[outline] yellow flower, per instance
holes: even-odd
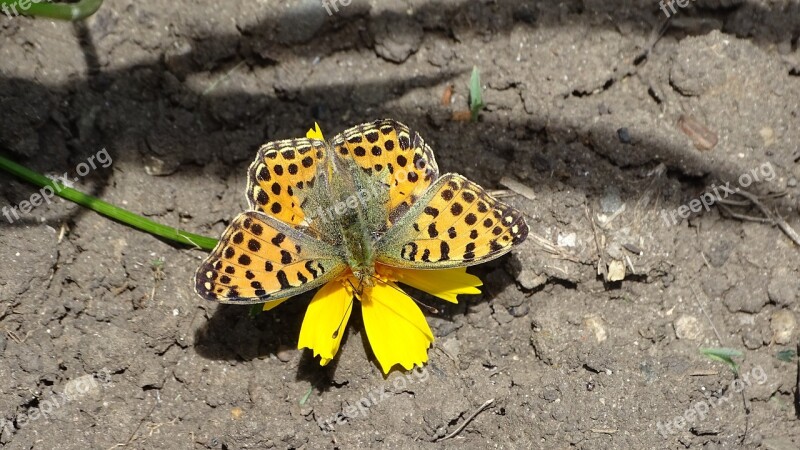
[[[315,122],[315,128],[311,129],[310,128],[305,136],[309,139],[314,139],[322,141],[324,141],[324,138],[318,123]]]
[[[423,314],[412,298],[402,291],[397,282],[422,290],[449,302],[457,303],[457,294],[479,294],[482,283],[478,277],[466,273],[466,268],[438,270],[425,270],[403,269],[376,264],[374,277],[369,285],[360,286],[359,293],[353,289],[361,283],[350,271],[321,287],[311,301],[301,327],[298,348],[309,348],[319,357],[321,365],[326,365],[333,359],[338,351],[344,331],[356,301],[360,304],[367,339],[382,370],[386,375],[396,364],[407,370],[427,362],[427,351],[434,338]],[[325,140],[317,123],[314,128],[308,131],[307,138]],[[288,299],[280,299],[264,304],[264,310],[272,309]]]
[[[434,338],[423,314],[412,298],[403,292],[395,282],[399,282],[427,292],[452,303],[457,303],[457,294],[479,294],[480,279],[467,273],[465,268],[438,270],[418,270],[393,268],[376,263],[375,270],[377,280],[370,286],[364,286],[360,295],[353,290],[353,286],[358,286],[359,281],[349,272],[323,286],[313,298],[307,310],[301,329],[298,348],[308,348],[321,358],[320,365],[325,365],[332,360],[339,348],[344,329],[354,305],[354,298],[360,302],[366,336],[383,372],[388,373],[391,368],[398,364],[407,370],[427,362],[427,351]]]

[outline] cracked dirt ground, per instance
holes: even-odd
[[[294,350],[308,295],[250,320],[247,307],[219,307],[194,296],[190,279],[204,253],[163,242],[60,200],[40,206],[11,225],[0,216],[0,415],[2,448],[352,448],[356,447],[649,448],[798,448],[800,437],[795,400],[797,361],[777,352],[796,348],[800,293],[800,255],[790,237],[739,196],[673,223],[663,216],[700,197],[707,187],[740,183],[742,174],[765,170],[746,190],[797,231],[800,160],[800,7],[796,1],[697,1],[676,12],[664,36],[643,56],[663,15],[654,1],[354,1],[330,17],[317,0],[197,2],[120,0],[108,3],[83,25],[0,16],[0,147],[10,158],[46,174],[62,174],[106,147],[114,164],[78,180],[76,188],[166,224],[216,238],[244,205],[245,170],[260,143],[301,135],[317,120],[328,135],[360,122],[391,116],[417,130],[433,148],[442,171],[458,171],[487,188],[509,190],[506,200],[526,213],[532,234],[512,255],[470,270],[485,281],[482,296],[466,297],[430,320],[436,339],[424,381],[394,384],[404,373],[383,377],[367,352],[356,313],[336,361],[322,369],[308,352]],[[467,83],[473,65],[481,69],[486,107],[476,124],[452,119],[467,107]],[[742,351],[741,372],[751,376],[740,393],[727,366],[701,356],[698,347],[730,347]],[[112,377],[33,420],[20,419],[103,371]],[[329,431],[319,423],[385,387],[385,398]],[[0,173],[0,205],[17,205],[35,192],[33,187]],[[489,399],[494,401],[452,439],[432,442],[455,431]],[[714,405],[703,417],[680,420],[698,404]],[[447,87],[453,86],[451,103],[441,104]]]

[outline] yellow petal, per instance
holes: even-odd
[[[457,303],[457,294],[479,294],[482,292],[476,287],[482,285],[482,281],[477,277],[466,272],[466,268],[460,268],[437,270],[425,270],[403,269],[392,268],[393,274],[399,282],[403,283],[431,294],[449,302]]]
[[[365,291],[361,298],[363,322],[369,343],[385,375],[394,365],[399,364],[406,370],[411,370],[415,364],[420,366],[427,361],[427,350],[434,339],[430,329],[423,314],[411,298],[400,290],[396,285],[380,282]]]
[[[321,140],[319,141],[324,141],[324,138],[320,128],[318,124],[315,121],[315,126],[313,129],[309,129],[306,135],[307,138],[312,139]]]
[[[338,279],[328,283],[317,292],[310,303],[303,320],[298,343],[298,348],[308,348],[321,357],[320,364],[324,366],[333,359],[338,350],[348,320],[352,310],[353,297]]]
[[[292,297],[288,297],[286,298],[278,299],[269,301],[264,303],[262,311],[268,311],[273,309],[289,299]]]

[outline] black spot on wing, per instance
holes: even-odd
[[[286,273],[283,270],[279,270],[276,275],[282,289],[286,289],[291,287],[291,285],[288,280]]]

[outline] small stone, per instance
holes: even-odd
[[[529,269],[523,269],[517,277],[517,282],[519,282],[523,289],[532,290],[536,288],[545,284],[547,280],[547,276],[545,274],[541,274],[537,275],[536,273]]]
[[[681,115],[679,118],[677,123],[680,130],[691,139],[696,149],[704,151],[713,149],[718,142],[718,137],[716,133],[710,129],[703,123],[694,117],[685,115]]]
[[[164,379],[164,372],[161,367],[153,366],[147,366],[138,378],[138,385],[142,388],[151,388],[160,389],[163,387]]]
[[[723,302],[730,312],[742,312],[754,314],[759,313],[769,300],[765,283],[760,279],[755,279],[755,277],[751,277],[738,284],[724,294],[724,298]]]
[[[511,315],[516,318],[523,317],[529,313],[529,306],[526,304],[522,304],[517,306],[513,306],[508,310]]]
[[[278,349],[276,355],[278,359],[282,362],[287,362],[291,360],[295,349],[293,347],[282,345]]]
[[[583,325],[584,329],[592,333],[598,343],[603,342],[607,339],[607,332],[605,328],[603,319],[599,316],[595,314],[591,314],[584,317],[583,321]]]
[[[542,394],[542,398],[547,401],[552,403],[553,402],[559,399],[559,392],[556,388],[547,387]]]
[[[789,306],[794,304],[797,296],[797,291],[800,290],[800,284],[798,281],[796,272],[786,267],[779,267],[774,269],[770,275],[770,280],[767,288],[769,300],[774,303],[781,306]]]
[[[794,330],[797,325],[796,319],[791,311],[787,310],[779,310],[772,314],[770,322],[770,327],[772,331],[772,339],[776,344],[784,345],[793,342],[792,338]]]
[[[798,184],[798,182],[796,178],[792,177],[787,180],[787,187],[791,187],[792,188],[797,186]]]
[[[742,333],[742,341],[745,347],[749,350],[756,350],[760,348],[764,345],[764,334],[760,328],[747,328]]]
[[[679,339],[696,340],[700,338],[703,334],[703,331],[700,323],[697,318],[689,315],[682,315],[674,321],[673,325],[675,330],[676,337]]]
[[[424,33],[422,26],[419,21],[408,16],[389,12],[386,17],[377,19],[370,23],[368,28],[374,38],[375,46],[375,52],[381,57],[391,62],[402,63],[411,55],[417,52],[422,42]]]
[[[144,169],[147,174],[153,176],[165,176],[170,175],[177,171],[179,163],[175,162],[169,162],[147,154],[144,158]]]
[[[571,233],[559,233],[557,237],[557,245],[563,247],[576,247],[577,243],[577,234],[573,232]]]
[[[600,204],[601,210],[604,214],[612,214],[619,210],[622,207],[623,203],[620,196],[620,191],[618,187],[614,186],[609,186],[605,191],[603,196],[600,200]]]
[[[625,266],[623,262],[619,260],[614,260],[608,264],[608,268],[607,281],[614,282],[623,280],[625,277]]]
[[[775,134],[773,129],[769,127],[763,127],[759,132],[762,139],[765,147],[772,145],[775,141]]]
[[[623,127],[624,128],[619,128],[617,131],[618,138],[621,143],[625,144],[629,144],[631,143],[631,139],[630,134],[627,128]]]

